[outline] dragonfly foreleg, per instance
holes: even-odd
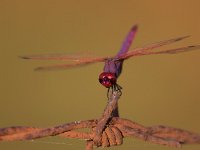
[[[117,84],[115,84],[112,86],[108,88],[107,93],[107,98],[109,99],[111,95],[115,92],[117,92],[117,93],[120,97],[122,94],[122,90],[121,92],[122,88],[122,87],[116,83]]]
[[[122,88],[122,87],[116,83],[116,84],[113,85],[113,89],[112,94],[115,90],[117,92],[120,97],[122,94],[122,90],[121,92]]]

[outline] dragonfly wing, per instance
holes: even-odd
[[[36,71],[40,71],[51,70],[62,70],[71,68],[76,67],[88,65],[96,62],[100,62],[105,61],[105,58],[101,58],[100,60],[100,58],[96,59],[93,58],[93,59],[85,61],[80,61],[75,63],[69,64],[61,64],[49,66],[39,67],[35,68]]]
[[[126,53],[130,47],[133,40],[136,34],[138,28],[137,25],[134,25],[129,32],[124,41],[120,50],[117,55],[118,56]]]
[[[141,48],[137,48],[130,51],[120,56],[118,59],[126,59],[131,57],[134,56],[147,53],[149,52],[146,52],[160,47],[170,44],[171,44],[184,39],[190,37],[188,36],[184,36],[182,37],[174,38],[172,39],[163,41],[156,43],[151,44]]]
[[[175,54],[183,52],[186,52],[194,50],[198,50],[199,49],[200,51],[200,45],[192,45],[194,46],[189,46],[178,48],[166,50],[158,51],[153,51],[155,52],[149,51],[135,51],[135,54],[131,55],[134,56],[140,56],[145,55],[160,54]]]
[[[20,58],[24,59],[39,60],[70,60],[74,61],[78,60],[78,57],[74,56],[67,55],[63,54],[47,54],[43,55],[36,55],[24,56],[20,56]]]
[[[68,69],[74,67],[83,66],[81,65],[86,65],[86,63],[76,63],[72,64],[61,64],[49,66],[44,66],[38,67],[33,70],[37,71],[41,71],[54,70],[61,70]]]
[[[38,60],[61,60],[66,61],[64,60],[71,61],[82,61],[95,60],[93,59],[98,60],[102,58],[102,57],[87,56],[83,55],[83,56],[78,55],[74,55],[60,54],[46,54],[44,55],[39,55],[25,56],[21,56],[19,57],[23,59]]]
[[[191,45],[193,46],[189,46],[178,48],[166,50],[154,52],[150,52],[149,54],[175,54],[183,52],[186,52],[194,50],[200,50],[200,45]]]

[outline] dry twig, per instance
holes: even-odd
[[[102,116],[100,119],[96,119],[69,123],[53,127],[47,128],[23,127],[23,126],[3,128],[0,129],[0,141],[30,140],[50,136],[54,136],[58,135],[65,138],[77,138],[86,140],[86,150],[92,150],[94,146],[101,147],[99,146],[106,147],[120,145],[123,143],[123,137],[134,137],[139,139],[157,144],[165,145],[173,147],[179,147],[183,144],[200,144],[200,134],[194,133],[180,129],[165,126],[161,126],[145,127],[132,121],[125,119],[119,117],[118,108],[118,102],[119,96],[115,90],[110,97],[110,99]],[[92,132],[88,133],[84,132],[76,131],[76,129],[80,129],[82,128],[90,128]]]

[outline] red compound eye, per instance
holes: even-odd
[[[104,72],[100,74],[99,77],[99,82],[104,86],[107,88],[112,87],[115,83],[116,85],[116,77],[114,73]]]

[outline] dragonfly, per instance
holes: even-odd
[[[138,30],[138,26],[134,25],[128,33],[123,42],[121,48],[117,54],[113,56],[98,57],[88,56],[78,56],[63,54],[56,54],[38,55],[26,56],[22,56],[20,57],[24,59],[37,60],[65,60],[70,61],[73,63],[62,64],[47,66],[38,67],[34,70],[40,71],[45,70],[51,70],[66,69],[81,66],[87,65],[99,62],[105,62],[104,66],[103,71],[99,76],[99,81],[104,87],[108,88],[107,95],[108,96],[110,92],[117,91],[121,97],[122,91],[121,93],[122,88],[118,83],[117,85],[117,80],[120,75],[121,74],[124,60],[128,59],[132,57],[148,55],[161,54],[175,54],[183,52],[188,52],[188,51],[200,49],[200,45],[194,45],[182,47],[171,49],[162,50],[158,51],[154,51],[154,50],[163,46],[177,42],[189,37],[190,36],[184,36],[167,40],[162,41],[150,44],[140,48],[137,48],[130,50],[129,49],[133,41]]]

